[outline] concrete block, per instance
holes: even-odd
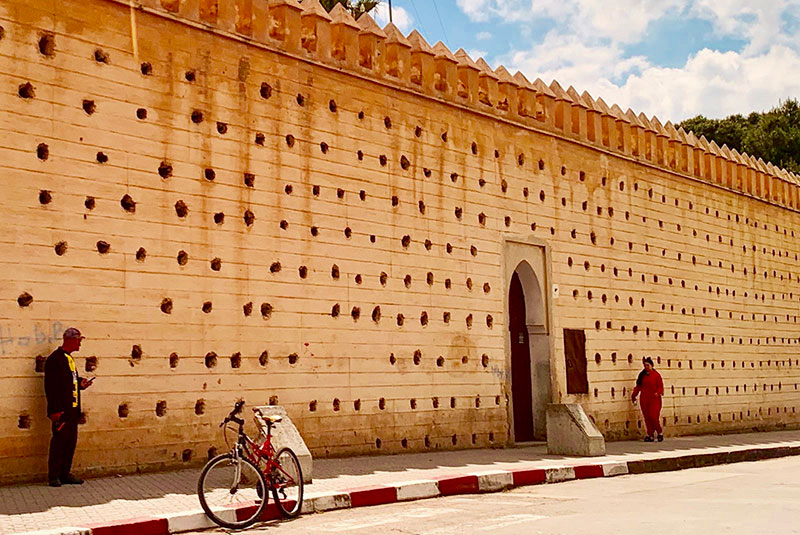
[[[571,467],[555,467],[551,468],[545,468],[546,483],[554,483],[576,479],[575,470]]]
[[[305,483],[311,483],[313,475],[313,460],[310,451],[294,423],[292,421],[284,407],[280,406],[260,406],[255,408],[255,415],[256,421],[261,428],[263,433],[267,433],[267,428],[262,416],[279,415],[283,417],[283,420],[272,428],[272,434],[273,446],[276,451],[283,447],[287,447],[294,451],[299,460],[303,474],[303,479]]]
[[[611,477],[621,475],[625,475],[629,474],[627,462],[609,462],[607,463],[602,463],[604,477]]]
[[[165,515],[168,525],[169,533],[176,533],[188,531],[193,531],[217,527],[215,523],[209,518],[202,509],[198,509],[174,514]],[[220,514],[227,517],[232,521],[235,519],[235,510],[225,509]]]
[[[495,471],[489,471],[479,472],[475,474],[478,479],[478,487],[481,492],[490,492],[502,490],[512,487],[514,484],[513,474],[508,471],[497,470]]]
[[[548,453],[556,455],[601,456],[605,454],[605,439],[586,415],[580,404],[549,404],[547,411],[547,431]]]
[[[91,528],[69,527],[63,527],[65,528],[60,528],[21,533],[20,535],[91,535]]]
[[[436,481],[428,480],[420,480],[418,481],[410,481],[399,483],[395,486],[397,490],[397,497],[398,501],[405,501],[436,497],[440,495],[439,488]]]
[[[313,498],[313,512],[322,512],[331,510],[351,508],[350,494],[346,493],[342,493],[332,492],[318,495]]]

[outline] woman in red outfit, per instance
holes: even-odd
[[[645,421],[647,433],[645,442],[654,442],[654,433],[657,433],[657,441],[663,441],[662,427],[660,421],[660,413],[662,405],[662,398],[664,391],[662,377],[654,368],[653,360],[648,357],[643,360],[644,368],[638,376],[635,387],[632,393],[631,400],[635,403],[638,395],[641,394],[641,410]]]

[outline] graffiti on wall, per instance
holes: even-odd
[[[0,323],[0,354],[6,353],[18,348],[22,348],[33,347],[44,344],[51,344],[55,342],[60,342],[65,328],[63,324],[57,320],[49,324],[45,323],[34,323],[17,328],[9,325]]]

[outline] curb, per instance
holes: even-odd
[[[542,468],[480,471],[475,473],[443,476],[430,480],[407,481],[385,486],[374,486],[355,488],[347,491],[313,494],[305,497],[302,510],[304,515],[334,510],[369,506],[455,495],[497,492],[517,487],[576,480],[671,471],[800,455],[800,446],[767,446],[719,452],[681,455],[661,458],[630,461],[610,461],[574,466],[558,465]],[[163,535],[217,527],[200,509],[155,518],[143,517],[108,523],[33,532],[19,535]],[[262,514],[261,521],[277,520],[281,516],[274,503],[270,503]],[[232,519],[247,513],[251,505],[224,510]]]

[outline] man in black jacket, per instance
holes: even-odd
[[[45,364],[44,382],[47,401],[47,414],[52,423],[52,436],[49,449],[48,472],[50,486],[59,487],[63,484],[82,484],[83,480],[71,475],[71,468],[77,441],[78,423],[81,413],[80,391],[90,387],[92,380],[79,377],[77,368],[71,354],[79,349],[84,338],[78,329],[70,327],[63,333],[63,344],[50,355]]]

